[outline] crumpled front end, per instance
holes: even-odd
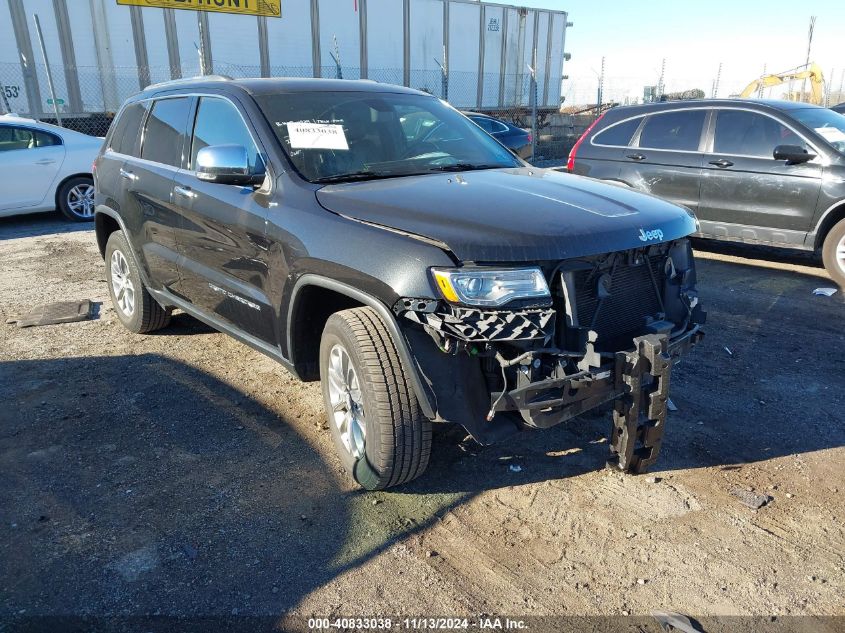
[[[521,427],[548,428],[610,401],[614,402],[611,460],[624,470],[640,472],[656,460],[665,423],[671,367],[678,358],[701,339],[706,315],[700,307],[695,286],[695,266],[689,241],[684,239],[630,250],[555,262],[537,262],[546,277],[551,297],[512,303],[494,309],[456,305],[443,300],[404,298],[393,309],[406,323],[405,332],[442,419],[460,423],[481,443],[490,443]]]

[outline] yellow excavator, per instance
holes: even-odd
[[[767,88],[779,85],[791,80],[810,80],[810,102],[819,105],[823,105],[824,95],[824,77],[821,69],[815,62],[782,73],[765,75],[756,79],[747,85],[739,95],[743,98],[748,98],[763,88]],[[800,99],[801,95],[799,93],[796,97]],[[793,98],[792,94],[786,98]]]

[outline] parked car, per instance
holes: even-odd
[[[450,106],[424,92],[367,81],[304,79],[177,80],[149,88],[124,104],[95,163],[96,235],[117,317],[131,331],[143,334],[166,326],[176,307],[270,356],[303,380],[321,380],[332,438],[346,468],[360,485],[371,490],[405,483],[425,471],[431,449],[431,421],[461,423],[478,442],[489,444],[521,429],[550,427],[608,401],[616,402],[610,454],[619,469],[639,473],[656,460],[664,425],[671,361],[699,340],[704,316],[695,291],[695,266],[687,236],[696,229],[693,214],[670,203],[591,180],[528,166]]]
[[[102,139],[33,120],[4,114],[0,119],[0,192],[0,217],[58,209],[68,218],[75,221],[90,221],[94,219],[94,192],[91,168],[102,143]]]
[[[841,285],[845,286],[845,117],[825,108],[796,102],[738,99],[673,102],[614,108],[601,117],[580,137],[570,154],[567,170],[650,193],[687,207],[696,213],[701,226],[695,235],[708,238],[820,251],[829,274]]]
[[[831,109],[841,114],[845,114],[845,103],[842,103],[832,107]]]
[[[532,153],[532,136],[530,131],[519,127],[511,123],[483,114],[472,112],[463,112],[466,116],[521,158],[526,159],[530,158]]]

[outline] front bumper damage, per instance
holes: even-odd
[[[612,401],[613,407],[609,464],[625,472],[642,472],[657,460],[665,427],[671,366],[703,337],[702,327],[706,316],[698,304],[691,253],[685,240],[656,249],[652,247],[575,265],[571,274],[559,264],[552,274],[564,269],[551,305],[529,305],[502,310],[461,307],[430,299],[402,299],[393,307],[396,314],[417,325],[403,328],[419,368],[435,400],[439,419],[461,423],[477,441],[486,445],[522,428],[548,428]],[[598,291],[622,297],[623,289],[613,285],[611,274],[630,285],[635,279],[630,272],[619,271],[622,260],[650,267],[642,275],[644,289],[653,288],[655,313],[644,315],[642,325],[622,349],[608,348],[607,340],[620,341],[602,317],[600,300],[594,313],[583,288],[574,286],[573,274],[596,280]],[[614,306],[611,297],[605,311],[626,306]]]

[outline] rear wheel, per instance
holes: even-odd
[[[64,183],[59,190],[57,196],[58,207],[64,216],[73,221],[92,221],[94,217],[94,183],[90,177],[81,176],[73,178]]]
[[[406,483],[420,475],[427,468],[431,447],[431,423],[421,411],[414,392],[406,376],[391,336],[375,311],[366,307],[342,311],[334,314],[328,319],[322,336],[320,350],[320,377],[332,438],[345,467],[359,485],[370,490],[382,489]]]
[[[170,311],[164,308],[151,296],[142,283],[139,272],[131,255],[128,243],[122,231],[115,231],[110,235],[106,246],[105,261],[109,292],[115,312],[123,325],[134,333],[146,333],[168,326],[170,319]]]
[[[827,235],[824,242],[822,252],[825,268],[834,280],[841,287],[845,290],[845,218],[836,224]]]

